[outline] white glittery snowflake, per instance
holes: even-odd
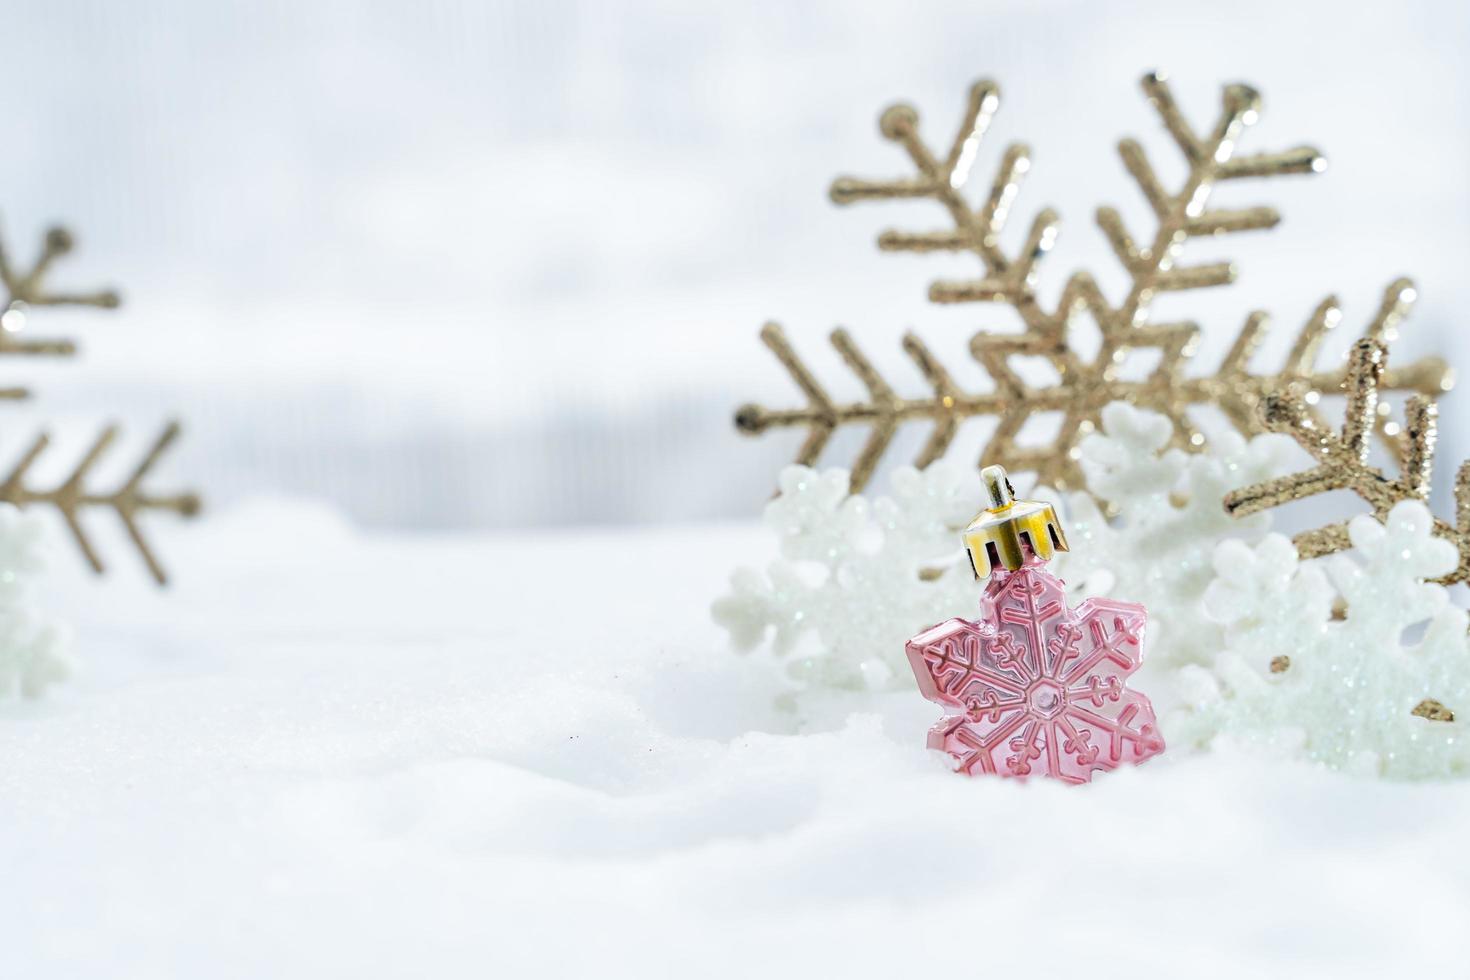
[[[938,461],[923,472],[902,468],[892,476],[892,496],[873,500],[849,495],[846,471],[790,467],[781,474],[780,495],[767,506],[765,521],[779,536],[781,557],[763,572],[741,568],[732,578],[733,593],[715,602],[714,615],[740,650],[755,648],[768,636],[778,656],[800,649],[792,664],[792,675],[811,682],[847,688],[904,686],[911,682],[902,649],[909,637],[951,616],[974,616],[980,590],[960,552],[959,531],[980,507],[981,493],[975,471]],[[1174,429],[1164,417],[1115,402],[1103,412],[1104,433],[1091,436],[1081,446],[1082,464],[1094,494],[1120,511],[1110,524],[1087,494],[1072,495],[1064,522],[1073,552],[1059,556],[1055,568],[1077,596],[1097,594],[1143,603],[1150,608],[1151,640],[1145,670],[1203,661],[1220,648],[1222,629],[1204,618],[1198,603],[1211,577],[1210,554],[1225,535],[1260,537],[1270,516],[1236,522],[1224,514],[1220,501],[1227,490],[1273,475],[1286,439],[1262,436],[1248,444],[1230,433],[1216,437],[1211,455],[1163,449]]]
[[[957,529],[972,516],[980,489],[975,472],[937,463],[922,472],[904,467],[891,476],[892,496],[872,499],[849,494],[848,472],[838,469],[821,472],[802,466],[787,467],[780,476],[780,495],[766,506],[765,524],[779,536],[780,557],[763,572],[743,567],[732,576],[732,593],[714,602],[713,618],[728,630],[737,649],[752,650],[769,635],[776,655],[792,655],[791,674],[800,680],[841,688],[882,688],[912,683],[903,651],[906,641],[916,632],[950,616],[972,611],[979,594],[968,563],[961,560]]]
[[[30,587],[43,568],[44,528],[39,518],[7,504],[0,504],[0,701],[18,695],[28,698],[38,697],[51,685],[69,676],[69,662],[65,653],[68,643],[64,630],[43,618],[36,610]]]
[[[1223,630],[1205,615],[1201,600],[1214,575],[1211,556],[1224,539],[1258,540],[1270,527],[1269,513],[1238,520],[1225,513],[1221,500],[1228,491],[1279,474],[1292,453],[1291,441],[1282,436],[1259,436],[1248,442],[1232,431],[1212,435],[1210,452],[1195,454],[1165,448],[1175,427],[1161,415],[1113,402],[1102,411],[1103,433],[1090,436],[1080,445],[1082,467],[1091,495],[1078,493],[1067,498],[1066,530],[1071,550],[1058,555],[1052,567],[1076,595],[1100,595],[1144,604],[1150,611],[1150,634],[1146,659],[1134,683],[1165,701],[1172,686],[1164,675],[1183,665],[1208,663],[1223,646]],[[1103,515],[1093,498],[1106,502],[1118,513],[1111,521]]]
[[[1351,552],[1302,564],[1289,540],[1273,533],[1253,548],[1239,542],[1221,543],[1213,561],[1218,576],[1205,593],[1205,610],[1226,632],[1224,648],[1211,670],[1187,667],[1180,676],[1194,706],[1168,729],[1171,735],[1203,743],[1218,735],[1264,745],[1277,753],[1297,754],[1332,767],[1392,778],[1422,778],[1470,772],[1470,740],[1461,728],[1470,714],[1470,651],[1466,612],[1450,603],[1447,589],[1424,580],[1448,573],[1458,561],[1455,546],[1431,535],[1432,518],[1421,502],[1404,502],[1393,508],[1385,525],[1366,515],[1350,522]],[[1432,720],[1412,713],[1428,699],[1455,715],[1456,721]],[[1346,602],[1344,618],[1333,618],[1334,596]]]

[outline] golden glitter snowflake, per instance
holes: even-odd
[[[178,423],[169,421],[122,483],[110,489],[95,488],[91,473],[117,439],[120,431],[114,424],[105,427],[65,478],[53,485],[36,486],[30,477],[33,466],[50,445],[49,434],[39,433],[0,482],[0,501],[20,507],[48,507],[60,514],[87,563],[100,574],[105,567],[82,521],[83,513],[98,510],[113,511],[156,582],[166,584],[167,575],[137,520],[147,511],[164,511],[191,517],[199,511],[200,499],[195,493],[151,494],[141,484],[181,432]],[[73,356],[77,346],[69,339],[31,339],[23,336],[31,310],[40,306],[77,305],[111,309],[121,304],[118,294],[111,289],[85,293],[53,291],[45,283],[54,261],[72,250],[75,241],[65,228],[53,227],[46,232],[40,254],[28,270],[20,269],[0,242],[0,284],[7,292],[0,317],[0,356]],[[23,399],[32,395],[26,387],[0,388],[0,398]]]
[[[928,393],[908,398],[884,378],[844,329],[832,332],[830,341],[869,393],[865,400],[843,403],[832,398],[797,354],[778,324],[767,323],[760,335],[807,397],[805,407],[777,410],[749,404],[738,409],[735,424],[747,435],[790,426],[808,430],[796,462],[814,466],[835,430],[845,425],[866,426],[869,435],[851,467],[854,492],[865,486],[901,424],[924,420],[933,427],[915,462],[920,468],[946,454],[963,422],[982,416],[997,420],[978,463],[1035,473],[1037,481],[1060,489],[1083,487],[1075,449],[1108,403],[1121,400],[1165,414],[1175,426],[1174,444],[1198,450],[1206,441],[1188,416],[1191,405],[1214,405],[1246,436],[1264,431],[1256,408],[1269,392],[1300,384],[1318,391],[1336,391],[1346,379],[1342,370],[1320,370],[1316,361],[1323,335],[1341,318],[1334,298],[1325,299],[1301,330],[1281,370],[1254,374],[1249,361],[1268,323],[1264,312],[1250,315],[1218,369],[1205,377],[1185,374],[1201,330],[1194,322],[1150,322],[1149,307],[1156,294],[1227,284],[1236,276],[1232,263],[1180,265],[1180,253],[1191,238],[1273,228],[1280,217],[1270,206],[1225,210],[1208,208],[1210,193],[1221,181],[1320,172],[1326,163],[1313,147],[1238,157],[1237,140],[1259,114],[1260,96],[1245,84],[1224,87],[1220,116],[1202,135],[1184,119],[1162,75],[1153,72],[1142,79],[1142,88],[1186,161],[1186,176],[1176,190],[1165,189],[1137,140],[1121,140],[1119,154],[1152,210],[1156,225],[1145,245],[1136,240],[1115,208],[1100,207],[1095,218],[1131,281],[1127,294],[1116,306],[1106,298],[1092,276],[1081,270],[1070,276],[1055,307],[1048,310],[1035,290],[1037,267],[1056,242],[1059,216],[1049,208],[1036,215],[1020,252],[1007,256],[998,241],[1030,162],[1030,150],[1019,143],[1006,149],[985,199],[975,206],[963,195],[981,138],[999,106],[998,86],[985,80],[972,87],[958,133],[942,157],[920,138],[918,113],[907,105],[892,106],[881,115],[880,132],[905,150],[916,171],[915,176],[877,181],[846,177],[834,180],[830,195],[839,205],[874,200],[930,199],[943,207],[951,227],[933,231],[884,231],[878,241],[883,251],[972,253],[983,267],[980,278],[931,283],[928,297],[938,303],[989,302],[1012,306],[1024,326],[1020,333],[978,332],[970,350],[992,380],[990,391],[966,392],[916,334],[906,334],[902,345],[928,384]],[[1383,388],[1435,393],[1448,383],[1443,363],[1429,358],[1382,379]],[[1060,413],[1061,425],[1047,444],[1022,446],[1017,437],[1026,422],[1037,413]],[[1085,357],[1073,344],[1074,319],[1085,310],[1097,324],[1101,339],[1096,355]],[[1056,371],[1055,384],[1029,384],[1012,361],[1020,357],[1043,358]],[[1158,366],[1139,380],[1121,377],[1118,369],[1132,351],[1158,351]],[[1399,311],[1387,310],[1383,322],[1390,326]]]
[[[1299,384],[1287,385],[1267,396],[1261,406],[1261,420],[1270,430],[1290,434],[1317,462],[1308,470],[1234,490],[1223,499],[1228,513],[1244,516],[1334,490],[1349,490],[1367,503],[1379,521],[1386,521],[1395,504],[1405,500],[1429,501],[1437,431],[1437,408],[1432,398],[1417,394],[1407,399],[1397,476],[1371,464],[1369,433],[1381,419],[1379,393],[1387,376],[1387,354],[1390,337],[1371,330],[1351,351],[1346,376],[1346,406],[1341,431],[1329,432],[1312,408],[1318,390]],[[1436,517],[1433,532],[1456,546],[1460,557],[1455,569],[1437,581],[1447,584],[1470,580],[1470,460],[1461,465],[1454,488],[1457,510],[1454,523]],[[1312,558],[1351,547],[1347,521],[1300,533],[1293,541],[1302,558]],[[1399,303],[1406,303],[1413,296],[1413,286],[1403,279],[1390,288],[1390,297],[1397,293]]]

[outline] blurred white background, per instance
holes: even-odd
[[[1265,93],[1263,120],[1245,136],[1244,153],[1315,143],[1332,162],[1325,176],[1248,183],[1221,193],[1227,204],[1273,203],[1286,217],[1278,232],[1191,244],[1190,258],[1239,261],[1237,286],[1169,298],[1159,313],[1194,317],[1210,332],[1200,363],[1212,364],[1250,309],[1272,310],[1279,328],[1265,364],[1326,292],[1342,294],[1347,314],[1331,357],[1354,337],[1392,276],[1413,274],[1423,297],[1395,356],[1437,351],[1465,368],[1470,151],[1470,8],[1458,3],[1115,3],[1051,2],[716,4],[569,2],[233,3],[4,3],[6,152],[0,155],[0,213],[11,249],[28,254],[53,220],[75,229],[79,251],[57,269],[56,285],[123,289],[120,313],[38,311],[30,329],[82,338],[80,364],[0,366],[41,390],[34,405],[5,410],[0,453],[16,452],[40,420],[62,418],[65,445],[79,447],[94,420],[118,418],[138,442],[175,412],[189,424],[168,478],[201,486],[214,507],[263,493],[323,498],[365,526],[440,527],[672,521],[754,514],[801,437],[793,432],[746,441],[729,424],[738,403],[797,404],[791,383],[755,338],[764,319],[779,319],[825,380],[845,395],[857,389],[823,339],[832,325],[847,324],[899,384],[918,382],[896,341],[913,326],[973,385],[981,378],[963,351],[976,326],[1009,324],[1006,310],[928,305],[928,280],[970,267],[961,259],[880,256],[872,239],[883,226],[941,226],[932,206],[835,209],[825,195],[834,174],[903,175],[905,158],[875,133],[878,111],[899,98],[920,106],[931,141],[949,141],[968,84],[985,75],[1003,83],[1003,104],[975,172],[985,182],[1007,141],[1028,140],[1035,160],[1010,233],[1022,236],[1033,212],[1051,203],[1067,221],[1042,283],[1050,297],[1073,268],[1091,266],[1115,300],[1122,280],[1090,218],[1097,203],[1114,203],[1143,228],[1141,204],[1113,149],[1120,135],[1140,136],[1167,177],[1178,159],[1136,85],[1143,70],[1164,68],[1197,126],[1213,119],[1222,82],[1247,80]],[[1465,394],[1444,400],[1440,494],[1470,446]],[[897,463],[924,435],[916,430],[888,456]],[[828,459],[846,462],[850,440],[833,443]]]

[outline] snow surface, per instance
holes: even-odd
[[[1470,858],[1462,842],[1470,785],[1374,783],[1232,753],[1163,759],[1080,788],[957,778],[921,747],[936,708],[906,692],[833,701],[830,726],[798,734],[774,704],[783,682],[771,661],[732,655],[707,612],[733,564],[757,560],[769,543],[756,525],[677,530],[468,537],[361,535],[316,507],[265,501],[210,518],[187,533],[160,535],[179,586],[159,595],[128,571],[96,584],[61,559],[43,604],[76,625],[81,676],[43,701],[0,708],[0,977],[600,977],[973,976],[1336,976],[1464,975]]]

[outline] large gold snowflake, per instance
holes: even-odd
[[[1259,113],[1260,96],[1245,84],[1224,87],[1221,114],[1203,135],[1184,119],[1162,75],[1152,73],[1142,78],[1143,89],[1184,158],[1187,174],[1178,189],[1166,191],[1137,140],[1121,140],[1119,154],[1154,214],[1156,226],[1146,245],[1132,235],[1115,209],[1101,206],[1095,218],[1131,281],[1126,297],[1113,305],[1085,270],[1070,276],[1055,307],[1047,310],[1035,289],[1037,266],[1056,241],[1059,218],[1049,207],[1038,213],[1018,254],[1005,255],[999,238],[1031,159],[1026,145],[1008,146],[984,200],[975,206],[963,194],[982,137],[999,104],[999,88],[988,80],[973,85],[958,133],[942,158],[920,138],[918,113],[906,104],[888,108],[879,119],[882,135],[903,147],[916,169],[915,176],[877,181],[846,177],[834,180],[830,196],[840,205],[872,200],[929,199],[943,206],[951,226],[937,231],[884,231],[878,247],[889,252],[971,252],[983,266],[981,278],[932,282],[928,297],[938,303],[989,302],[1012,306],[1023,324],[1021,333],[978,332],[970,350],[992,380],[990,391],[964,391],[929,348],[911,332],[902,345],[929,385],[929,393],[907,398],[888,382],[842,328],[831,333],[832,344],[869,393],[864,401],[835,401],[793,349],[780,326],[769,322],[760,335],[807,397],[805,407],[781,410],[746,404],[737,411],[736,426],[748,435],[791,426],[808,430],[796,461],[813,466],[838,427],[867,426],[868,436],[851,467],[854,492],[866,484],[901,424],[925,420],[933,427],[915,462],[920,467],[946,455],[962,423],[977,416],[996,419],[978,464],[1034,472],[1038,482],[1062,489],[1084,486],[1077,465],[1077,442],[1096,427],[1102,407],[1118,399],[1165,414],[1175,425],[1174,444],[1197,450],[1206,441],[1188,414],[1192,405],[1213,405],[1246,436],[1264,431],[1257,409],[1268,392],[1294,387],[1334,393],[1346,380],[1343,370],[1316,367],[1321,340],[1340,318],[1336,298],[1325,299],[1301,330],[1280,370],[1255,374],[1249,363],[1267,325],[1266,313],[1250,315],[1217,370],[1201,377],[1185,374],[1201,330],[1195,322],[1151,322],[1148,309],[1156,294],[1227,284],[1236,272],[1231,262],[1180,265],[1180,252],[1191,238],[1271,228],[1280,220],[1275,209],[1263,206],[1226,211],[1207,207],[1212,189],[1222,181],[1319,172],[1326,163],[1313,147],[1238,157],[1236,142]],[[1448,386],[1448,372],[1438,359],[1427,359],[1382,377],[1382,387],[1434,394]],[[1061,424],[1045,445],[1023,445],[1017,438],[1026,422],[1039,413],[1059,413]],[[1073,342],[1074,319],[1084,310],[1097,325],[1101,341],[1095,356],[1083,356]],[[1122,378],[1118,370],[1130,351],[1157,350],[1158,363],[1144,378]],[[1028,384],[1015,362],[1020,357],[1043,358],[1056,373],[1054,384]],[[1403,310],[1388,303],[1371,329],[1389,330]],[[1402,437],[1390,436],[1391,447],[1402,453]]]

